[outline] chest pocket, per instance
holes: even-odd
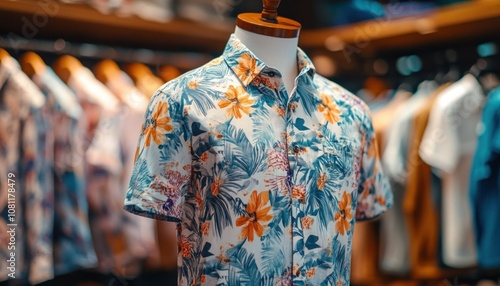
[[[325,142],[323,145],[323,155],[319,158],[321,167],[325,169],[322,170],[328,174],[331,179],[336,180],[342,180],[351,175],[354,165],[356,158],[356,149],[355,145],[353,141],[348,139],[340,139],[335,142]]]

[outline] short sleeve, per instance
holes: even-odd
[[[450,104],[449,96],[442,94],[433,107],[432,107],[428,123],[419,150],[419,154],[423,161],[429,165],[450,174],[455,170],[460,158],[460,142],[457,135],[457,129],[460,123],[460,117],[454,116]]]
[[[380,160],[376,137],[373,127],[371,118],[367,110],[361,127],[363,132],[360,178],[358,190],[356,214],[356,220],[359,221],[372,219],[380,215],[390,208],[393,202],[393,196],[391,188],[387,178],[383,172]]]
[[[405,150],[408,144],[407,139],[408,138],[407,134],[409,127],[406,123],[409,121],[398,119],[398,121],[394,122],[388,133],[388,139],[386,147],[382,157],[382,161],[385,173],[392,180],[403,183],[407,174],[406,173],[407,150]],[[396,116],[400,115],[398,113]]]
[[[177,222],[181,221],[184,197],[188,189],[191,176],[191,158],[190,143],[191,135],[184,117],[183,106],[180,102],[175,101],[164,93],[165,88],[157,92],[150,102],[146,111],[144,122],[136,151],[134,166],[124,204],[125,210],[138,215],[157,219]]]

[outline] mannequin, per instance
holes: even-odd
[[[278,17],[276,12],[280,1],[263,1],[264,8],[261,14],[251,13],[245,13],[238,15],[234,34],[241,42],[261,60],[269,66],[275,68],[282,74],[282,78],[287,91],[290,95],[295,86],[295,79],[298,74],[297,56],[298,37],[301,26],[298,22],[286,18]]]
[[[300,23],[277,16],[276,10],[280,1],[264,2],[263,14],[247,13],[238,15],[235,32],[230,37],[222,55],[202,66],[194,69],[163,85],[152,99],[144,119],[135,159],[135,165],[124,203],[124,210],[135,214],[176,223],[178,227],[178,285],[350,285],[351,243],[355,221],[376,218],[392,205],[392,194],[378,158],[376,140],[367,106],[341,86],[321,76],[315,76],[315,68],[308,56],[297,47]]]

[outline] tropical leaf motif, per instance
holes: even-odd
[[[173,132],[168,134],[168,139],[173,139],[174,137],[181,138],[186,142],[191,135],[191,130],[189,127],[188,117],[183,116],[184,106],[184,102],[176,102],[170,100],[168,105],[169,109],[169,114],[172,121],[175,125],[175,128]]]
[[[346,255],[347,251],[346,246],[341,244],[336,238],[332,244],[332,254],[334,255],[333,260],[339,267],[333,267],[331,274],[327,276],[325,280],[328,284],[332,285],[336,285],[337,282],[340,281],[344,284],[348,284],[350,272],[350,264],[349,259]],[[338,239],[338,233],[336,237]]]
[[[228,125],[225,131],[226,145],[226,152],[232,169],[237,169],[231,172],[245,174],[243,179],[247,179],[257,173],[265,170],[265,158],[266,154],[264,149],[256,146],[254,147],[241,129],[237,129],[232,125]]]
[[[271,134],[274,134],[274,130],[275,126],[268,120],[266,120],[266,122],[261,125],[256,124],[253,130],[254,135],[252,139],[254,140],[251,143],[256,147],[254,148],[264,149],[266,145],[267,146],[270,146],[275,139]]]
[[[260,102],[262,102],[262,107],[272,107],[275,105],[276,105],[277,100],[276,100],[278,95],[277,91],[273,90],[269,92],[261,92],[264,90],[260,90],[260,94],[262,94],[260,98]]]
[[[228,256],[231,260],[231,266],[229,272],[229,276],[228,285],[260,285],[261,274],[257,265],[253,254],[249,254],[247,250],[240,245],[228,251],[227,250]]]
[[[305,131],[310,129],[308,128],[303,124],[305,124],[305,120],[302,118],[297,118],[294,124],[294,127],[300,131]]]
[[[206,211],[207,215],[205,217],[213,221],[213,226],[217,231],[218,236],[221,237],[223,231],[226,227],[233,226],[233,222],[232,215],[230,211],[234,202],[236,189],[224,183],[222,183],[219,187],[217,196],[212,195],[210,194],[206,196]]]
[[[342,121],[341,119],[340,124],[346,125],[348,126],[352,126],[354,122],[359,122],[360,119],[358,114],[354,112],[343,112],[341,115]],[[338,104],[340,108],[352,108],[352,103],[351,103],[347,101],[337,101],[337,105]],[[351,136],[348,134],[341,134],[344,136]]]
[[[132,173],[131,178],[131,187],[128,191],[126,195],[126,199],[130,199],[134,196],[134,192],[143,189],[148,188],[151,181],[153,181],[153,176],[150,175],[148,169],[148,162],[141,158],[137,160],[136,165]]]
[[[210,251],[212,244],[207,242],[203,247],[202,252],[201,254],[203,258],[210,257],[208,256],[213,256],[213,252],[212,254]]]
[[[280,236],[284,233],[280,226],[289,225],[291,221],[291,216],[289,215],[290,209],[290,201],[289,197],[285,196],[275,196],[271,191],[270,200],[270,205],[273,206],[274,213],[274,217],[272,221],[268,225],[271,230],[270,235],[275,235]]]
[[[273,277],[282,275],[283,269],[287,268],[287,259],[286,255],[283,251],[282,246],[284,242],[281,240],[282,234],[279,228],[271,229],[271,232],[262,239],[263,241],[262,253],[261,255],[262,263],[261,267],[263,271],[262,275],[269,277]]]
[[[302,256],[304,256],[304,241],[303,237],[299,239],[298,239],[295,247],[294,248],[294,253],[298,253]]]
[[[299,106],[304,110],[305,114],[309,117],[311,117],[316,110],[318,105],[321,101],[318,97],[314,96],[309,96],[312,94],[317,94],[317,90],[315,86],[313,86],[305,84],[298,84],[296,90],[296,98],[298,98],[299,102]]]
[[[182,94],[185,94],[183,103],[187,105],[194,105],[198,111],[200,111],[203,115],[207,115],[208,110],[212,109],[216,107],[214,99],[218,99],[221,93],[214,89],[200,88],[196,88],[194,89],[187,89],[190,91]],[[189,86],[189,81],[194,79],[190,77],[184,77],[180,83],[180,85]]]
[[[218,278],[219,274],[218,275],[218,270],[224,269],[224,267],[218,258],[211,257],[211,259],[207,259],[203,266],[203,274],[209,276],[213,278]]]
[[[310,250],[312,250],[320,247],[317,243],[319,239],[319,237],[314,235],[309,235],[305,243],[305,247]]]
[[[317,159],[313,164],[315,170],[323,170],[328,173],[329,178],[333,180],[338,181],[342,180],[346,177],[347,173],[348,167],[345,162],[337,153],[333,152],[334,153],[327,153],[320,156]]]
[[[316,133],[312,132],[307,132],[303,133],[299,133],[295,135],[295,145],[306,147],[311,150],[316,151],[320,150],[320,148],[322,145],[321,138],[318,137]]]

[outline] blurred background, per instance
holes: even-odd
[[[0,0],[0,85],[2,125],[0,129],[1,170],[18,170],[18,203],[19,225],[17,279],[8,279],[7,222],[0,218],[0,245],[2,252],[0,285],[176,285],[175,226],[127,215],[120,209],[133,161],[138,133],[147,101],[162,84],[219,56],[235,26],[235,17],[242,12],[261,12],[262,1],[225,0]],[[499,89],[500,0],[315,0],[310,1],[281,1],[278,11],[280,16],[293,19],[303,24],[298,44],[311,58],[318,73],[338,83],[367,102],[371,109],[383,165],[391,179],[396,199],[394,208],[378,221],[358,224],[354,235],[351,285],[500,285],[500,166],[500,146],[490,142],[500,142],[500,93]],[[6,189],[1,189],[0,213],[7,218]],[[27,105],[27,114],[15,113]]]

